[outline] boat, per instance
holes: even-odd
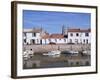
[[[83,54],[90,55],[91,51],[89,50],[85,50],[84,52],[83,50]]]
[[[42,54],[45,55],[53,57],[60,57],[61,53],[61,51],[57,50],[55,51],[51,51],[47,53]]]
[[[60,57],[61,54],[60,47],[59,45],[57,50],[50,51],[48,53],[43,53],[43,55],[46,55],[51,57]],[[54,48],[52,47],[52,48]],[[51,45],[52,46],[52,45]]]
[[[29,58],[33,56],[34,56],[34,52],[31,50],[27,50],[23,52],[23,57],[25,58]]]
[[[76,51],[68,51],[69,53],[74,54],[78,54],[80,52]]]

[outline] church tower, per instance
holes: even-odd
[[[67,26],[66,28],[64,24],[62,27],[62,33],[63,35],[67,35]]]

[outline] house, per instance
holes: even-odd
[[[89,29],[67,29],[68,43],[82,44],[90,44],[91,42],[91,30]]]
[[[76,29],[71,28],[73,29],[69,28],[62,28],[62,33],[60,33],[50,34],[45,31],[41,28],[34,28],[32,29],[24,29],[23,32],[23,40],[24,44],[43,44],[41,45],[50,44],[65,44],[69,43],[80,44],[90,44],[91,42],[91,30],[89,29],[78,29],[74,28]]]
[[[48,44],[52,43],[59,44],[63,44],[67,43],[67,38],[64,38],[64,35],[60,34],[52,34],[50,35],[46,35],[42,37],[42,44]]]
[[[41,29],[43,28],[34,28],[32,29],[25,29],[23,30],[23,34],[24,38],[23,36],[24,39],[23,40],[24,44],[41,44],[41,36],[45,34],[45,32]]]

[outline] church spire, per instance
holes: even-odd
[[[64,31],[65,25],[63,23],[62,28],[62,33],[64,36]]]

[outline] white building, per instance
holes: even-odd
[[[68,39],[68,43],[73,43],[78,44],[82,43],[80,44],[90,44],[91,42],[91,33],[90,29],[85,29],[87,30],[83,29],[68,29],[67,32]]]
[[[42,37],[42,44],[66,44],[67,42],[67,38],[64,38],[64,35],[60,34],[53,34],[49,35],[46,35]]]
[[[35,29],[25,29],[23,30],[23,34],[24,38],[23,36],[24,40],[23,38],[24,41],[24,44],[40,44],[41,43],[40,39],[41,40],[42,29],[37,29],[33,28]]]
[[[50,34],[45,31],[41,28],[34,28],[32,29],[24,29],[23,32],[23,37],[24,35],[23,40],[24,44],[45,44],[43,45],[48,44],[65,44],[69,43],[80,44],[90,44],[91,42],[91,30],[89,29],[84,30],[82,29],[68,29],[62,28],[62,34],[60,33],[61,34],[56,33],[58,34]]]

